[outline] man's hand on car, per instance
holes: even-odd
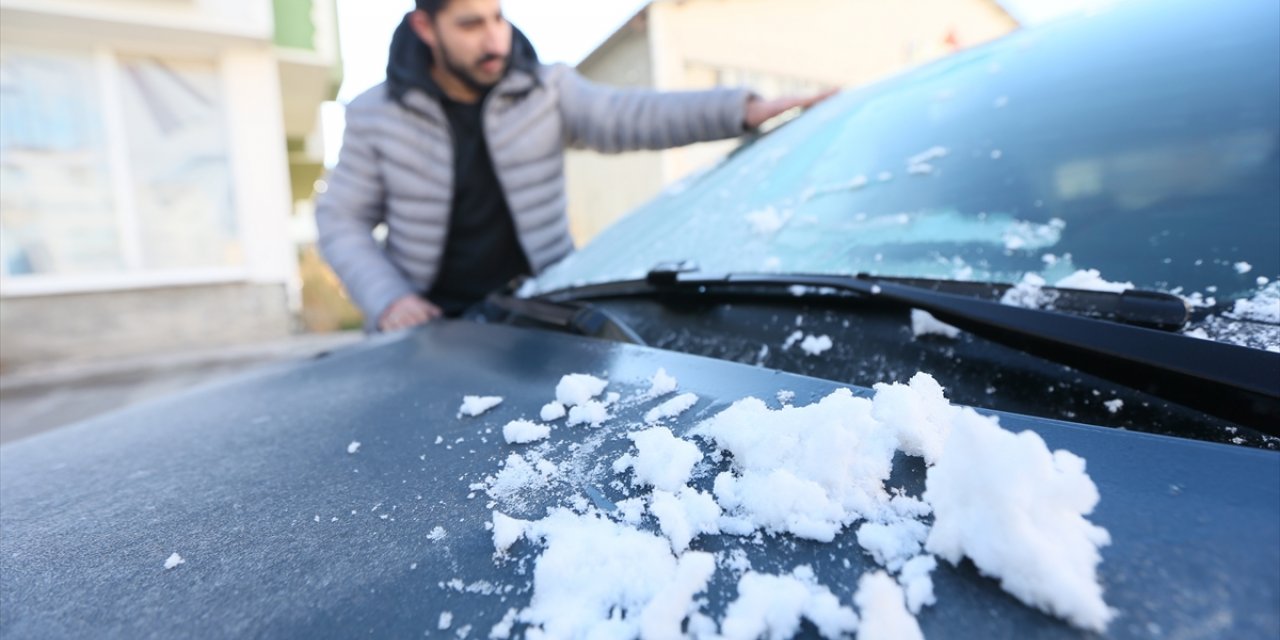
[[[430,302],[415,294],[407,294],[392,302],[384,311],[378,321],[378,327],[380,331],[393,331],[412,327],[424,324],[441,316],[443,312],[440,308]]]
[[[838,89],[830,89],[821,93],[805,97],[790,97],[766,100],[753,96],[748,100],[744,117],[744,126],[749,130],[754,130],[768,120],[792,108],[799,108],[806,109],[819,102],[837,93]]]

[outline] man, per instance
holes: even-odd
[[[663,148],[737,136],[790,108],[809,105],[824,97],[763,101],[740,89],[673,93],[605,88],[588,82],[567,65],[540,65],[530,42],[502,16],[500,0],[417,0],[417,9],[407,15],[393,37],[386,81],[357,97],[348,107],[343,148],[316,210],[321,250],[365,315],[367,328],[388,331],[414,326],[445,315],[455,315],[516,276],[539,272],[573,251],[565,210],[563,152],[567,145],[608,152]],[[379,244],[371,234],[378,224],[386,224],[385,243]]]

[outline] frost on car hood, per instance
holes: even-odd
[[[521,558],[533,553],[533,592],[528,605],[500,620],[486,621],[500,637],[522,622],[530,638],[724,638],[791,637],[805,619],[830,638],[858,632],[860,638],[921,637],[914,614],[936,601],[930,576],[938,557],[954,565],[966,557],[1020,601],[1088,630],[1103,631],[1113,616],[1098,579],[1099,549],[1109,543],[1108,532],[1087,519],[1100,498],[1082,459],[1066,451],[1050,451],[1037,434],[1003,431],[997,419],[949,404],[937,382],[922,372],[905,384],[878,385],[870,400],[842,388],[806,406],[772,406],[757,398],[743,398],[678,435],[669,426],[637,423],[631,431],[597,430],[597,437],[623,437],[632,443],[631,451],[606,462],[606,478],[575,473],[582,460],[548,460],[549,445],[515,446],[501,469],[480,485],[491,498],[495,564],[511,571],[523,571]],[[885,569],[864,574],[851,601],[842,601],[804,564],[781,571],[755,571],[741,554],[742,547],[801,539],[824,543],[855,526],[860,547]],[[920,457],[927,466],[925,492],[914,496],[888,487],[895,454]],[[737,595],[722,613],[708,610],[699,596],[718,570],[737,575]],[[556,483],[583,482],[588,496],[574,495],[540,516],[519,518]],[[675,379],[660,370],[652,387],[614,403],[658,403],[678,389]],[[615,505],[588,488],[604,481],[627,489],[632,496]],[[561,399],[586,404],[606,387],[603,380],[595,380],[583,394]],[[701,542],[713,536],[721,540],[713,554]],[[566,423],[548,427],[558,429],[593,429]],[[586,377],[570,375],[560,389]]]

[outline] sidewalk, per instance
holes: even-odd
[[[223,348],[186,351],[97,362],[63,363],[37,368],[27,368],[0,376],[0,444],[4,444],[111,410],[242,372],[267,363],[304,358],[360,341],[364,337],[359,331],[322,334],[305,334],[278,341]]]

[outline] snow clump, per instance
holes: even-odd
[[[704,619],[693,596],[703,591],[715,569],[715,556],[704,552],[689,552],[673,557],[667,539],[594,515],[579,515],[560,508],[529,526],[525,536],[546,543],[545,551],[537,558],[534,569],[534,595],[529,605],[518,614],[517,620],[533,626],[543,638],[674,638],[682,636],[681,628],[684,620]]]
[[[177,567],[178,565],[185,564],[185,559],[181,557],[179,553],[175,552],[168,557],[164,563],[164,568],[167,570]]]
[[[584,404],[602,393],[609,382],[605,380],[584,374],[569,374],[562,377],[555,390],[556,400],[563,405],[571,407]]]
[[[673,552],[679,554],[687,550],[690,542],[698,535],[720,533],[718,522],[721,515],[721,510],[713,497],[705,492],[700,492],[690,487],[682,487],[678,493],[674,493],[658,489],[653,492],[650,510],[658,520],[661,531],[670,541]]]
[[[659,397],[674,392],[678,387],[678,383],[677,379],[669,375],[664,368],[659,368],[655,374],[650,379],[650,388],[643,396],[644,399],[650,399]]]
[[[809,335],[804,338],[800,345],[801,349],[807,354],[811,356],[816,356],[832,348],[833,343],[830,337],[826,335],[818,336]]]
[[[931,375],[918,373],[905,385],[897,383],[890,384],[878,383],[874,388],[876,393],[871,410],[871,416],[896,435],[898,449],[909,455],[923,458],[927,464],[932,465],[941,457],[945,443],[950,434],[951,424],[962,410],[947,401],[942,387]]]
[[[644,419],[645,424],[653,424],[665,419],[673,418],[678,416],[696,404],[698,400],[698,396],[691,393],[686,393],[675,397],[646,412]]]
[[[604,403],[592,400],[588,400],[582,404],[571,407],[568,412],[568,418],[566,422],[567,426],[575,426],[581,424],[589,424],[593,427],[597,427],[612,417]]]
[[[898,579],[904,590],[907,608],[914,614],[918,614],[923,607],[936,603],[931,574],[937,567],[936,557],[929,555],[920,555],[906,562],[903,566]]]
[[[1000,301],[1004,305],[1028,308],[1045,308],[1050,307],[1057,297],[1057,292],[1043,290],[1047,283],[1041,276],[1033,273],[1025,273],[1021,281],[1008,289],[1003,295]]]
[[[501,403],[504,398],[496,396],[479,396],[469,395],[464,397],[464,400],[458,411],[458,416],[469,416],[473,417],[478,416]]]
[[[857,538],[859,545],[870,553],[878,563],[892,571],[899,571],[909,559],[919,554],[928,532],[928,527],[922,522],[912,519],[903,519],[888,523],[866,522],[857,529]]]
[[[525,420],[514,420],[503,426],[503,434],[507,443],[516,444],[524,444],[544,439],[550,436],[550,427]]]
[[[495,551],[500,554],[505,554],[512,544],[524,536],[531,524],[529,521],[509,517],[495,510],[492,514],[493,536]]]
[[[1115,612],[1104,603],[1096,569],[1101,560],[1099,548],[1110,543],[1108,531],[1086,520],[1100,498],[1096,487],[1085,471],[1085,461],[1064,449],[1051,453],[1040,436],[1029,430],[1016,434],[1001,429],[995,419],[964,408],[952,424],[953,435],[947,440],[945,452],[927,472],[924,498],[933,508],[935,520],[926,542],[926,550],[955,564],[967,555],[983,574],[1000,579],[1001,587],[1025,603],[1061,617],[1086,630],[1103,631]]]
[[[552,401],[543,406],[540,411],[540,417],[543,421],[548,422],[564,418],[567,412],[564,405],[557,401]]]
[[[804,332],[800,331],[793,331],[784,342],[781,348],[784,351],[789,349],[797,342],[804,338]]]
[[[849,389],[839,389],[813,405],[770,410],[759,398],[744,398],[697,427],[693,433],[711,438],[720,449],[733,455],[732,469],[718,474],[713,485],[717,499],[741,533],[762,528],[771,533],[784,532],[829,543],[842,528],[866,514],[874,514],[889,499],[881,484],[890,474],[892,456],[897,444],[895,435],[886,429],[874,429],[870,400],[854,397]]]
[[[925,335],[939,335],[954,339],[960,334],[960,329],[938,320],[926,311],[912,308],[911,317],[913,336],[918,337]]]
[[[634,470],[635,483],[651,485],[657,489],[673,492],[678,491],[686,485],[696,464],[704,457],[695,443],[676,437],[667,427],[656,427],[643,431],[629,433],[628,437],[635,443],[638,452],[635,456],[625,455],[613,464],[614,471],[621,474],[628,466]]]
[[[556,388],[556,401],[564,406],[569,407],[567,425],[572,426],[587,424],[596,427],[612,417],[608,411],[608,402],[593,400],[602,393],[609,382],[605,380],[584,374],[569,374],[562,377]],[[611,394],[609,399],[617,399]]]
[[[1134,289],[1134,285],[1130,282],[1111,282],[1102,278],[1099,271],[1095,269],[1079,270],[1057,281],[1054,286],[1058,288],[1110,292],[1118,293],[1129,290]]]
[[[865,574],[860,578],[854,600],[862,614],[861,623],[858,629],[858,640],[923,640],[923,635],[915,618],[907,611],[903,591],[896,582],[883,571]]]
[[[737,599],[728,606],[720,629],[725,640],[754,640],[765,637],[774,640],[794,637],[800,629],[802,618],[808,618],[825,638],[838,638],[853,634],[859,627],[859,618],[852,609],[841,605],[835,595],[826,587],[818,583],[812,569],[803,564],[788,575],[771,575],[748,571],[739,578]]]

